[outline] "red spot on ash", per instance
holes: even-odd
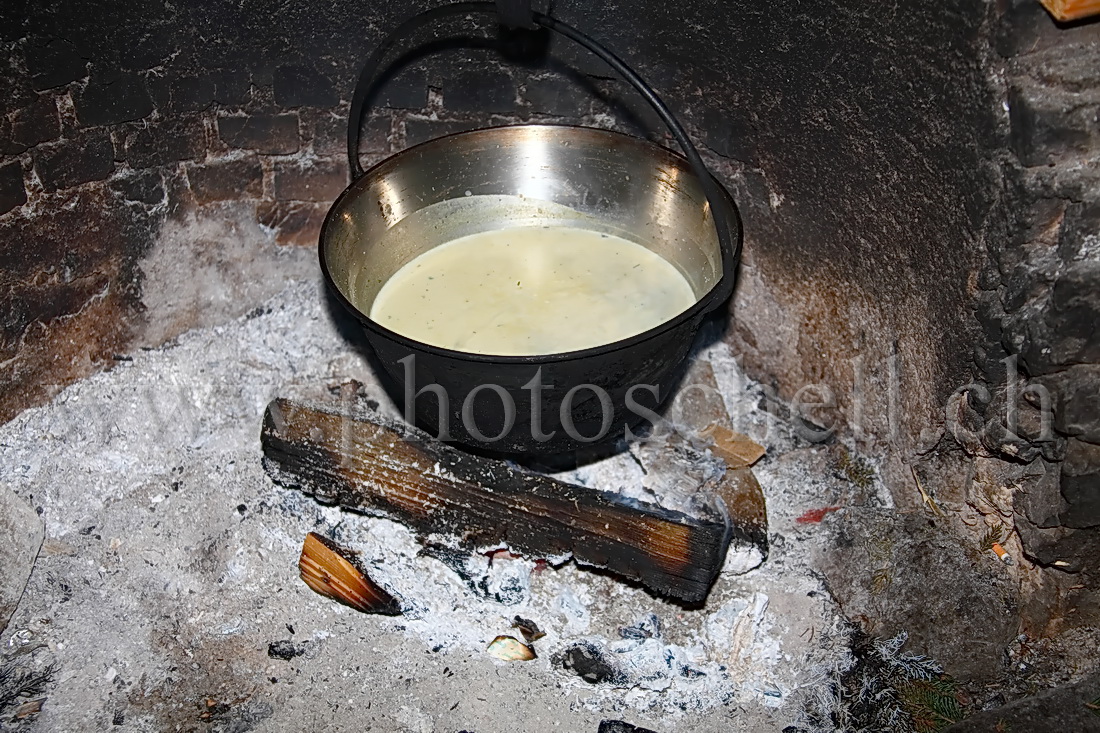
[[[816,509],[812,509],[807,511],[795,520],[797,524],[809,524],[821,522],[828,513],[841,509],[841,506],[829,506]]]

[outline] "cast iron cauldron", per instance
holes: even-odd
[[[704,167],[686,134],[650,88],[617,58],[583,34],[547,16],[532,13],[533,22],[574,39],[611,64],[652,103],[686,152],[686,158],[649,142],[610,131],[571,126],[526,125],[489,128],[442,137],[402,151],[364,172],[358,163],[359,128],[367,94],[384,57],[396,39],[444,15],[497,12],[493,3],[460,3],[430,10],[406,22],[376,50],[360,79],[351,108],[348,142],[353,181],[329,210],[320,235],[320,266],[335,295],[362,323],[380,364],[404,388],[406,413],[435,436],[498,453],[551,454],[622,438],[626,429],[646,420],[666,396],[704,315],[726,303],[732,291],[741,242],[740,221],[733,200]],[[637,336],[583,350],[531,356],[497,356],[449,350],[409,339],[378,324],[367,315],[380,288],[400,267],[427,250],[464,235],[506,227],[541,224],[572,226],[615,234],[646,246],[674,265],[686,277],[698,300],[687,311]]]

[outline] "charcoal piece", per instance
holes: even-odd
[[[270,658],[288,661],[305,654],[309,649],[310,645],[307,643],[296,644],[290,640],[279,640],[269,644],[267,653]]]
[[[322,502],[401,521],[423,536],[449,537],[465,549],[478,550],[506,545],[513,551],[531,558],[557,558],[571,555],[580,564],[600,567],[620,576],[639,581],[653,591],[691,603],[703,601],[723,564],[732,531],[725,516],[695,516],[573,485],[510,467],[502,462],[475,456],[429,438],[426,434],[369,413],[340,414],[341,405],[309,406],[278,398],[266,410],[261,436],[266,468],[274,480],[312,495]]]
[[[589,643],[579,643],[562,652],[554,655],[551,659],[552,663],[575,674],[591,684],[599,684],[604,683],[619,684],[624,681],[624,676],[604,655],[598,647]]]
[[[657,733],[650,729],[639,727],[620,720],[609,720],[602,720],[597,733]]]

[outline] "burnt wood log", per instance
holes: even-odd
[[[723,516],[694,516],[513,468],[509,464],[465,453],[405,425],[394,423],[374,413],[341,414],[338,406],[309,405],[276,398],[266,409],[261,436],[266,469],[276,482],[313,495],[318,501],[403,522],[425,538],[449,537],[460,547],[479,552],[504,546],[527,557],[565,560],[570,554],[578,564],[598,567],[637,582],[658,593],[692,603],[703,601],[721,568],[736,528]]]

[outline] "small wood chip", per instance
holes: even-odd
[[[732,430],[720,424],[714,423],[701,431],[701,435],[714,441],[712,449],[715,455],[722,459],[731,470],[750,466],[761,458],[767,450],[747,436]]]
[[[1041,0],[1041,2],[1056,20],[1063,22],[1079,20],[1092,16],[1100,14],[1100,0]]]
[[[37,714],[41,711],[46,698],[41,698],[23,703],[15,710],[14,719],[21,720]]]
[[[538,656],[531,647],[511,636],[499,635],[488,646],[487,651],[493,656],[506,662],[529,661],[534,659]]]
[[[354,554],[318,534],[310,532],[304,542],[299,562],[300,577],[314,591],[364,613],[371,613],[387,615],[401,615],[400,603],[390,594],[371,580],[354,560]]]

